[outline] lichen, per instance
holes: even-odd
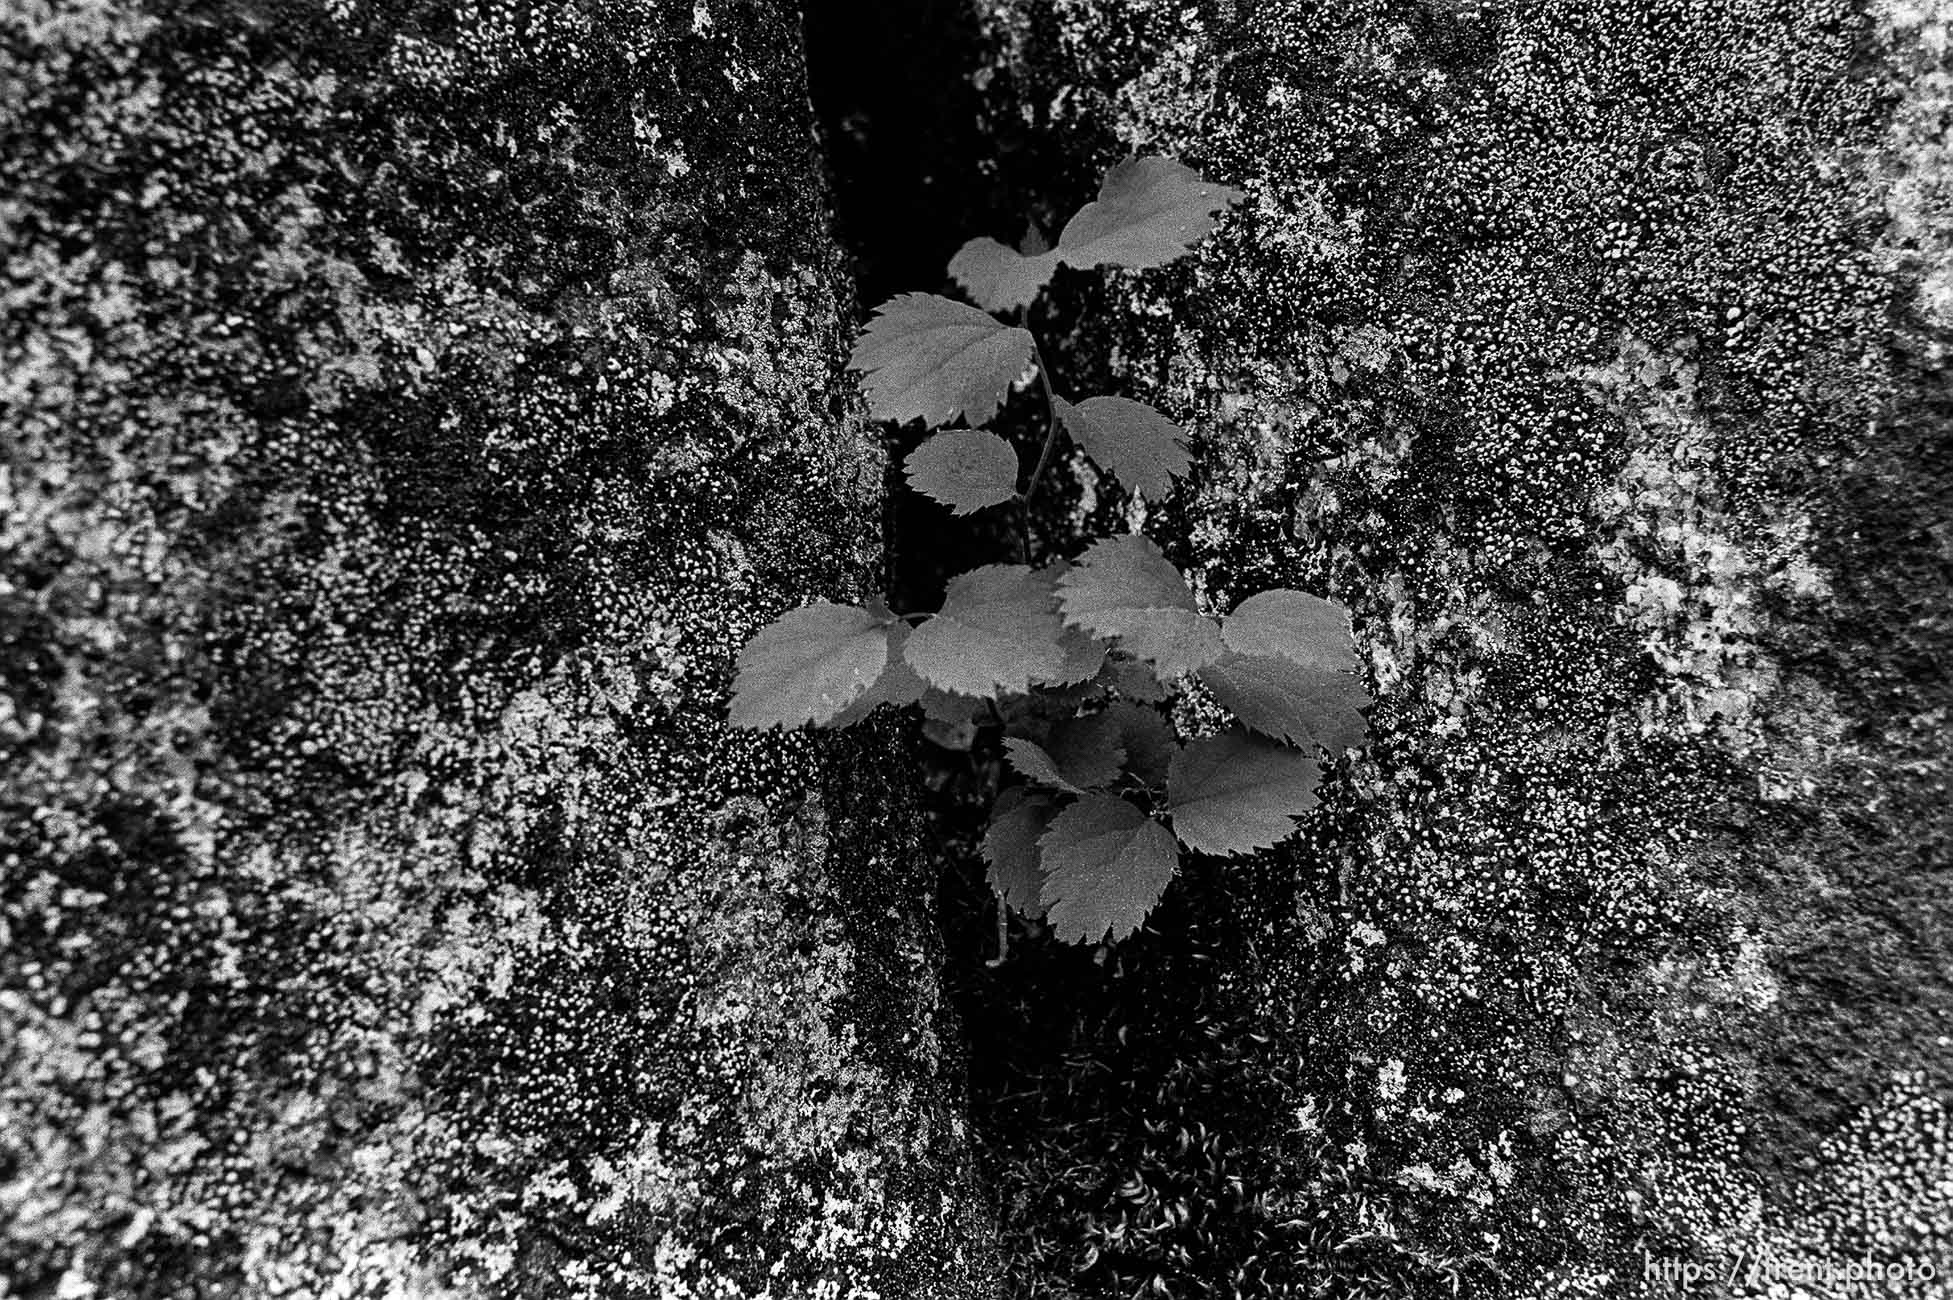
[[[1877,718],[1810,657],[1849,588],[1895,561],[1848,538],[1869,516],[1841,488],[1891,432],[1876,417],[1898,387],[1887,308],[1895,269],[1931,316],[1934,17],[1845,6],[1339,3],[1154,5],[997,0],[984,5],[993,121],[1014,97],[1095,163],[1122,146],[1175,155],[1249,196],[1182,268],[1110,275],[1103,295],[1075,291],[1067,373],[1102,374],[1188,420],[1198,436],[1192,489],[1147,517],[1215,604],[1267,585],[1321,590],[1351,605],[1376,707],[1373,742],[1333,776],[1299,850],[1174,892],[1156,943],[1123,956],[1125,981],[1224,989],[1195,1016],[1090,999],[1056,979],[1019,996],[1061,998],[1089,1025],[1062,1050],[1090,1055],[1144,1026],[1158,1071],[1204,1071],[1222,1058],[1203,1025],[1222,1018],[1264,1047],[1225,1057],[1234,1091],[1191,1107],[1136,1095],[1129,1125],[1205,1125],[1244,1164],[1242,1197],[1283,1195],[1312,1240],[1252,1216],[1251,1244],[1219,1245],[1176,1221],[1085,1253],[1123,1215],[1124,1149],[1084,1156],[1071,1126],[1104,1127],[1056,1102],[1030,1134],[1012,1133],[1025,1108],[1003,1105],[993,1130],[1031,1186],[1061,1151],[1085,1220],[1051,1225],[1048,1194],[1005,1222],[1027,1287],[1286,1294],[1284,1286],[1360,1291],[1371,1276],[1349,1249],[1388,1239],[1405,1267],[1393,1294],[1640,1295],[1645,1255],[1719,1259],[1768,1233],[1806,1253],[1857,1249],[1782,1170],[1823,1136],[1778,1124],[1774,1108],[1818,1065],[1773,1050],[1791,1015],[1841,1035],[1877,1012],[1803,987],[1784,917],[1810,896],[1799,866],[1847,838],[1838,825],[1798,830],[1813,802],[1838,819],[1864,815],[1850,789],[1945,767],[1905,743],[1868,740]],[[1247,1154],[1300,1092],[1324,1137],[1313,1152],[1259,1162]],[[1879,1250],[1930,1252],[1939,1228],[1880,1209]],[[1923,936],[1888,940],[1942,1011],[1952,1003]],[[1939,1048],[1890,1044],[1878,1064],[1945,1073]],[[1891,1170],[1899,1186],[1939,1168],[1945,1148],[1928,1139]],[[1024,1054],[1048,1092],[1085,1066]],[[1927,560],[1917,581],[1875,606],[1893,612],[1932,587]],[[1884,38],[1890,74],[1859,60],[1860,43]],[[1853,972],[1897,1001],[1900,976]],[[1933,934],[1945,913],[1909,891]],[[1904,708],[1940,697],[1909,683]],[[1191,1167],[1164,1155],[1163,1180]]]
[[[846,280],[822,222],[794,21],[723,11],[708,26],[648,4],[158,5],[74,2],[13,6],[0,22],[1,339],[0,788],[0,1289],[84,1295],[948,1296],[985,1293],[990,1257],[938,1038],[929,881],[893,852],[914,812],[893,769],[874,804],[833,798],[833,773],[868,761],[796,738],[735,738],[721,722],[730,658],[749,630],[805,595],[858,595],[875,555],[881,453],[842,386]],[[848,919],[870,887],[884,895],[876,931]]]

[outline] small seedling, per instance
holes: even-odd
[[[787,613],[758,632],[740,655],[729,716],[736,727],[849,727],[881,707],[919,707],[931,739],[966,749],[979,726],[1001,726],[1006,763],[1022,781],[999,794],[981,847],[999,899],[1072,942],[1119,940],[1140,926],[1176,872],[1179,848],[1230,857],[1277,845],[1316,801],[1320,749],[1332,760],[1366,735],[1349,612],[1334,601],[1279,588],[1244,599],[1222,620],[1201,613],[1187,580],[1148,538],[1135,534],[1096,540],[1074,563],[982,565],[953,579],[934,614],[897,614],[875,599],[859,606],[817,602]],[[1050,250],[1026,255],[988,238],[970,241],[952,259],[948,272],[980,306],[925,293],[902,294],[880,307],[852,353],[874,418],[935,429],[904,461],[911,486],[960,514],[1031,501],[1062,430],[1101,468],[1142,499],[1161,500],[1190,468],[1187,434],[1150,405],[1118,396],[1060,399],[1034,335],[992,314],[1028,307],[1059,266],[1155,268],[1183,255],[1214,229],[1221,211],[1243,196],[1168,159],[1140,157],[1116,164]],[[996,416],[1014,387],[1035,377],[1045,400],[1045,433],[1036,464],[1020,489],[1016,450],[982,425]],[[1163,706],[1192,677],[1237,721],[1219,735],[1182,741]]]

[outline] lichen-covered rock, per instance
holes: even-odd
[[[401,5],[352,0],[25,0],[0,16],[0,907],[0,1294],[36,1296],[950,1297],[992,1293],[993,1235],[968,1173],[953,1050],[940,1037],[930,866],[889,734],[835,743],[732,735],[722,723],[730,654],[757,625],[803,596],[857,596],[875,560],[882,459],[839,375],[851,310],[812,152],[796,16],[761,5],[485,0]]]
[[[1156,928],[1098,971],[1066,961],[997,978],[1052,1025],[999,1068],[985,1128],[1007,1150],[1005,1231],[1022,1289],[1053,1295],[1666,1295],[1648,1263],[1881,1260],[1946,1264],[1953,1239],[1947,783],[1946,454],[1944,144],[1944,12],[1835,3],[1433,3],[1424,0],[1163,4],[1102,0],[986,0],[984,90],[998,132],[1036,131],[1072,141],[1072,171],[1000,180],[1080,201],[1095,170],[1128,150],[1173,155],[1251,196],[1196,255],[1168,270],[1061,279],[1043,322],[1070,339],[1059,368],[1153,402],[1199,431],[1193,483],[1161,510],[1109,497],[1081,465],[1086,527],[1144,523],[1184,558],[1214,609],[1274,584],[1329,593],[1353,606],[1378,704],[1372,744],[1334,774],[1302,845],[1240,869],[1198,868],[1173,892]]]

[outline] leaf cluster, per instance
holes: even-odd
[[[1139,926],[1175,873],[1180,849],[1231,857],[1277,845],[1315,802],[1321,762],[1362,741],[1367,696],[1354,675],[1354,646],[1347,612],[1331,602],[1290,590],[1267,591],[1243,601],[1222,620],[1199,613],[1187,582],[1148,538],[1130,534],[1096,542],[1074,564],[982,566],[951,581],[941,609],[912,621],[880,606],[817,603],[791,612],[756,635],[739,659],[731,716],[741,726],[851,726],[882,706],[918,707],[944,743],[967,748],[979,727],[998,728],[1007,765],[1020,781],[999,796],[983,846],[991,884],[1008,904],[1074,942],[1121,938]],[[1182,741],[1162,705],[1191,677],[1233,714],[1234,725],[1217,735]]]
[[[736,727],[848,727],[884,707],[919,709],[929,738],[951,748],[971,748],[980,729],[997,729],[1013,783],[999,794],[982,847],[997,896],[1067,941],[1100,942],[1130,935],[1162,896],[1185,850],[1230,857],[1276,845],[1315,802],[1324,754],[1332,761],[1366,734],[1349,615],[1339,604],[1296,591],[1270,590],[1244,600],[1222,620],[1202,614],[1188,581],[1147,537],[1130,534],[1096,541],[1074,563],[981,565],[954,578],[935,613],[899,616],[883,604],[810,603],[761,629],[739,656],[729,716]],[[1067,401],[1056,394],[1034,336],[990,313],[1028,306],[1059,265],[1156,267],[1181,256],[1214,229],[1220,211],[1242,196],[1164,158],[1132,158],[1109,169],[1097,197],[1070,219],[1053,249],[1025,254],[988,239],[971,240],[948,267],[981,308],[928,293],[905,293],[879,308],[852,352],[874,418],[936,429],[904,461],[911,486],[962,514],[1030,498],[1060,432],[1136,495],[1158,500],[1191,466],[1187,434],[1149,405],[1110,394]],[[1048,412],[1044,445],[1023,488],[1015,449],[987,428],[1013,388],[1039,378]],[[1186,682],[1198,681],[1235,719],[1222,734],[1183,740],[1166,708]]]
[[[976,307],[928,292],[902,294],[878,308],[850,355],[849,367],[862,373],[871,416],[899,424],[918,421],[931,430],[963,420],[968,427],[927,437],[904,461],[911,487],[963,514],[1028,496],[1061,428],[1099,468],[1145,499],[1160,499],[1191,466],[1186,433],[1160,412],[1137,400],[1109,395],[1088,396],[1073,404],[1055,395],[1034,335],[991,314],[1028,306],[1059,266],[1155,268],[1183,255],[1215,228],[1219,212],[1242,197],[1241,192],[1205,181],[1181,163],[1139,156],[1115,165],[1106,173],[1098,197],[1067,222],[1054,248],[1028,256],[987,237],[970,241],[950,260],[949,273],[980,305]],[[1015,386],[1041,377],[1049,407],[1046,442],[1028,483],[1020,491],[1018,457],[1008,441],[982,426],[997,415]]]

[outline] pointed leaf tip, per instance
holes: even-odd
[[[1081,786],[1073,782],[1061,771],[1058,763],[1045,749],[1034,742],[1020,737],[1006,737],[1003,742],[1007,761],[1013,769],[1028,780],[1040,785],[1068,793],[1079,794],[1084,792]]]
[[[1274,846],[1294,831],[1293,819],[1315,806],[1320,769],[1310,755],[1236,728],[1213,738],[1194,741],[1174,755],[1168,777],[1169,813],[1177,839],[1196,852],[1231,857]]]
[[[1055,610],[1049,586],[1025,566],[989,564],[951,580],[941,610],[911,634],[904,649],[908,664],[932,685],[941,690],[982,697],[1024,692],[1033,680],[1050,680],[1064,670],[1063,624]]]
[[[1185,579],[1148,538],[1136,534],[1099,541],[1058,579],[1058,600],[1068,622],[1116,642],[1118,649],[1152,664],[1161,677],[1171,678],[1197,669],[1219,657],[1224,649],[1218,624],[1199,613]]]
[[[1140,496],[1155,502],[1170,493],[1173,479],[1184,476],[1191,465],[1185,432],[1152,407],[1142,402],[1111,396],[1095,396],[1074,405],[1057,398],[1055,406],[1062,422],[1092,461]]]
[[[1156,157],[1131,157],[1111,167],[1104,177],[1097,199],[1083,207],[1064,228],[1054,251],[1068,265],[1087,269],[1104,263],[1140,269],[1162,265],[1181,256],[1215,229],[1218,212],[1245,196],[1242,191],[1205,181],[1196,172],[1173,160]]]
[[[901,423],[919,419],[931,427],[947,424],[962,415],[972,424],[984,423],[998,411],[1013,385],[1031,368],[1036,343],[1027,330],[1004,325],[984,311],[937,295],[910,292],[885,302],[862,332],[850,356],[849,367],[864,374],[864,388],[873,418]]]
[[[1053,931],[1061,939],[1074,942],[1116,941],[1135,931],[1162,895],[1177,866],[1178,855],[1172,834],[1134,805],[1112,796],[1087,794],[1059,814],[1039,841],[1044,876],[1042,897]]]
[[[883,673],[890,656],[889,626],[874,612],[855,606],[822,601],[788,612],[760,630],[742,650],[737,663],[728,717],[734,727],[757,729],[830,723],[863,696]]]

